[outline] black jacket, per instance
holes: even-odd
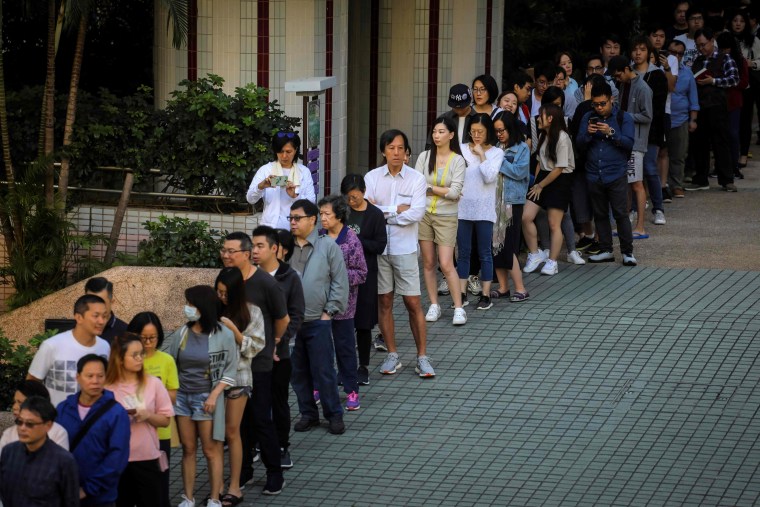
[[[304,321],[305,303],[303,290],[300,278],[296,272],[287,263],[280,261],[280,265],[274,277],[286,298],[288,313],[290,320],[289,324],[280,342],[276,347],[276,352],[280,359],[286,359],[290,358],[289,351],[289,340],[295,336]]]

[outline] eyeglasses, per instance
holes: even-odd
[[[602,108],[607,106],[608,102],[609,101],[593,102],[592,100],[591,106],[596,109]]]
[[[298,222],[304,218],[313,217],[316,215],[305,215],[301,216],[295,215],[290,215],[286,217],[289,222],[294,222],[292,221]]]
[[[547,80],[537,80],[536,83],[537,86],[543,88],[544,88],[548,87],[549,83]]]
[[[588,66],[587,69],[587,71],[595,73],[602,73],[600,72],[604,70],[604,67],[600,66]]]
[[[486,131],[474,131],[470,130],[469,133],[471,137],[481,137],[486,135]]]
[[[32,429],[40,425],[45,424],[45,422],[43,421],[39,422],[25,421],[19,418],[17,418],[14,422],[16,426],[22,427],[23,426]]]
[[[495,129],[496,134],[499,135],[500,135],[506,132],[506,129]]]
[[[247,250],[239,249],[237,250],[233,249],[229,249],[221,248],[218,252],[222,255],[234,255],[235,253],[242,252],[246,251]]]
[[[295,133],[291,132],[279,132],[275,135],[279,138],[293,138],[297,135]]]
[[[475,94],[487,93],[487,89],[483,87],[479,88],[473,88],[472,91]]]
[[[144,342],[149,342],[158,341],[158,337],[157,335],[154,335],[150,336],[141,336],[141,340]]]
[[[363,200],[363,195],[356,195],[346,194],[347,201],[350,202],[359,202]]]
[[[144,359],[145,355],[145,352],[143,351],[139,352],[136,352],[128,356],[135,360],[139,360]]]
[[[709,40],[708,42],[700,43],[696,43],[696,47],[699,49],[702,49],[706,47],[709,43]]]
[[[686,52],[682,51],[669,50],[669,53],[674,56],[679,57],[684,55],[685,53]]]
[[[703,21],[703,19],[704,19],[702,15],[695,15],[688,18],[688,21]]]

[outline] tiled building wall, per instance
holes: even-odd
[[[250,233],[258,224],[259,215],[234,215],[186,212],[155,209],[148,209],[132,208],[126,213],[117,245],[117,252],[125,252],[133,255],[137,253],[140,241],[148,239],[149,235],[143,224],[148,221],[158,221],[160,216],[175,217],[183,217],[195,221],[202,221],[208,223],[210,228],[221,232],[244,231]],[[69,218],[73,221],[79,231],[88,232],[109,236],[113,222],[116,207],[98,206],[82,206],[70,214]],[[0,313],[6,310],[5,301],[13,292],[12,287],[7,285],[0,285]],[[7,261],[4,243],[0,235],[0,265],[5,265]],[[105,252],[105,248],[97,248],[88,253],[93,256],[102,256]]]

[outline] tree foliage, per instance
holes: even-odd
[[[279,130],[291,129],[300,124],[299,119],[286,116],[277,103],[268,101],[268,90],[252,84],[236,88],[233,96],[224,92],[222,78],[213,74],[196,81],[183,81],[179,84],[185,89],[173,92],[171,100],[160,114],[155,143],[156,165],[168,174],[168,183],[189,193],[206,195],[223,194],[245,203],[245,191],[256,169],[272,159],[270,144],[272,135]]]
[[[209,229],[208,224],[202,221],[192,221],[186,218],[178,217],[171,218],[161,215],[158,222],[144,222],[150,236],[148,240],[144,240],[140,243],[137,264],[142,265],[172,267],[193,267],[222,268],[219,253],[219,249],[222,244],[222,234],[219,230]]]

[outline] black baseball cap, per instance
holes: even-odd
[[[460,83],[455,85],[450,88],[448,106],[452,108],[463,108],[471,105],[471,93],[468,86]]]

